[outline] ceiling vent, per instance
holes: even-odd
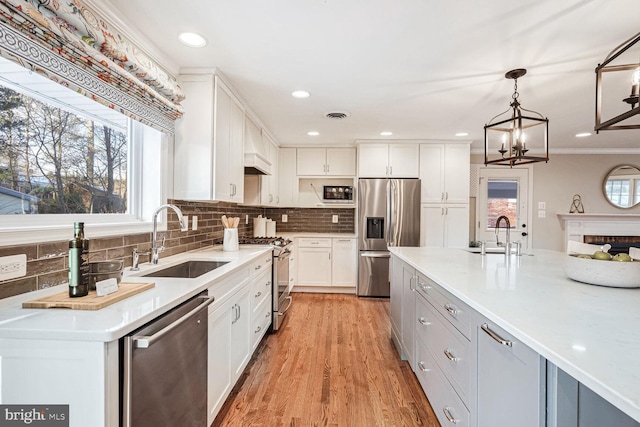
[[[350,113],[343,111],[333,111],[325,114],[326,118],[339,120],[342,119],[349,117]]]

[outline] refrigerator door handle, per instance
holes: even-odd
[[[365,252],[361,252],[360,255],[361,257],[370,258],[389,258],[391,257],[390,253],[386,252],[387,253],[373,252],[375,253]]]
[[[396,224],[392,224],[393,220],[394,205],[395,181],[390,179],[387,186],[387,209],[386,216],[387,222],[386,239],[387,247],[396,246],[393,234],[393,230]]]

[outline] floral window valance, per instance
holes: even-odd
[[[176,81],[128,40],[113,30],[109,24],[79,0],[0,0],[0,55],[16,62],[28,68],[138,120],[162,130],[173,133],[175,120],[182,115],[181,101],[185,98]]]

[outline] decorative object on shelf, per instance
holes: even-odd
[[[485,165],[491,164],[502,165],[511,167],[536,162],[548,162],[549,158],[548,149],[548,124],[549,120],[537,112],[523,108],[519,102],[517,79],[526,74],[526,69],[514,69],[505,74],[505,78],[514,80],[514,91],[509,109],[495,116],[484,126],[485,136]],[[541,156],[527,154],[532,148],[536,151],[542,149],[543,153]],[[497,157],[490,156],[490,152],[497,153]]]
[[[622,129],[640,129],[640,121],[631,122],[627,120],[640,113],[639,95],[640,91],[640,32],[639,32],[612,50],[596,68],[596,116],[595,131]],[[603,91],[610,102],[607,101],[605,107],[609,110],[616,110],[617,114],[610,118],[603,120]],[[620,78],[620,73],[624,73],[624,78]],[[629,84],[631,91],[627,97]],[[605,75],[612,76],[605,79]],[[608,82],[604,88],[605,80]],[[631,109],[626,109],[628,104]],[[621,88],[620,82],[624,82]]]
[[[580,214],[584,213],[584,210],[582,202],[581,197],[578,193],[573,196],[572,204],[570,208],[570,213],[580,213]]]

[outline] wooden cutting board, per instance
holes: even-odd
[[[63,308],[79,310],[98,310],[122,300],[126,298],[152,288],[155,286],[155,282],[143,283],[130,283],[120,282],[118,291],[102,297],[98,296],[95,290],[89,291],[88,296],[72,298],[68,296],[68,291],[63,292],[34,300],[23,302],[22,308]]]

